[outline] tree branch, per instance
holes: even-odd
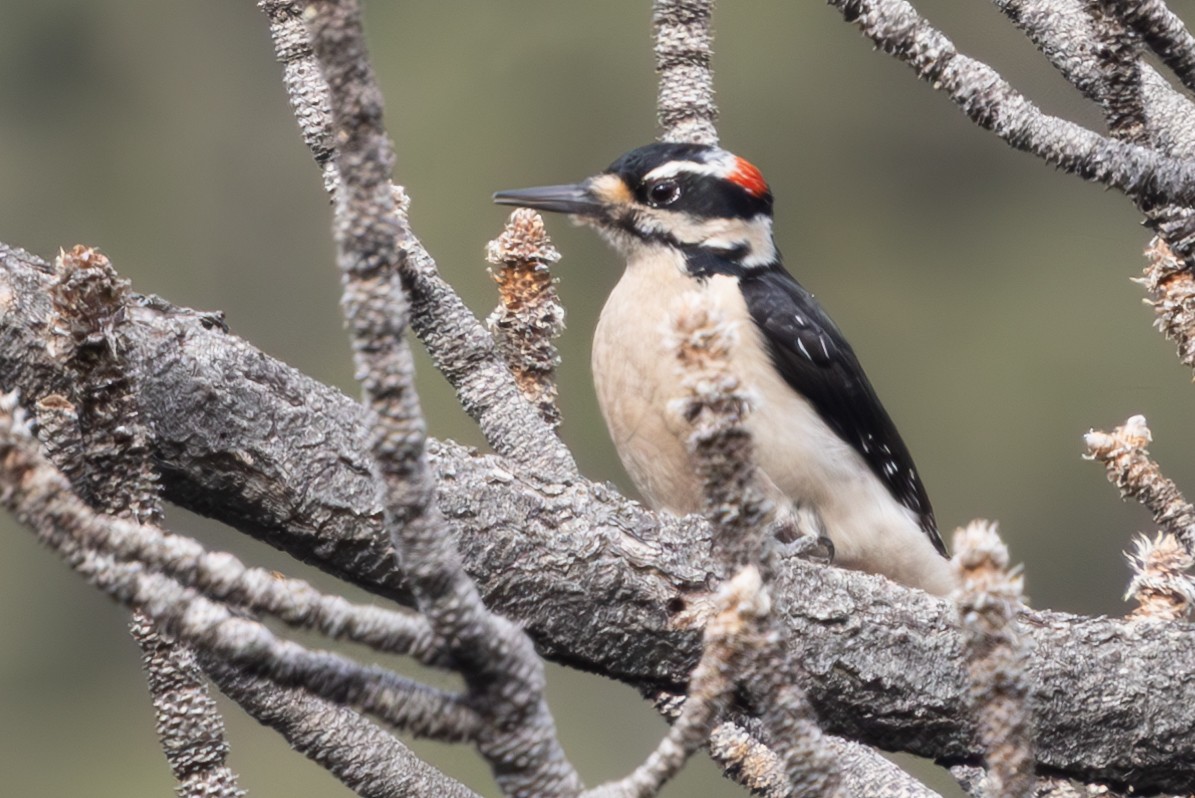
[[[397,202],[399,243],[404,255],[400,265],[402,279],[409,292],[411,328],[422,341],[437,368],[454,387],[462,407],[476,422],[494,450],[537,470],[566,476],[577,472],[571,453],[521,393],[487,330],[439,274],[434,260],[407,225],[405,200]],[[333,158],[335,151],[328,86],[316,62],[300,16],[305,3],[298,0],[259,0],[258,4],[268,18],[278,60],[282,63],[286,89],[302,135],[324,177],[325,190],[333,194],[340,182],[339,168]]]
[[[1149,148],[1108,139],[1075,123],[1046,115],[1013,88],[990,66],[960,53],[945,35],[933,27],[906,0],[829,0],[850,21],[856,23],[877,46],[912,67],[920,78],[946,93],[977,125],[993,132],[1012,147],[1031,153],[1067,172],[1121,191],[1138,202],[1153,206],[1195,204],[1195,164],[1159,153]]]
[[[1008,550],[998,536],[994,524],[977,521],[954,533],[952,565],[959,580],[953,596],[957,605],[968,660],[969,690],[980,741],[984,748],[988,785],[983,793],[1014,798],[1029,798],[1034,792],[1034,764],[1032,711],[1027,699],[1031,690],[1026,678],[1027,651],[1016,620],[1022,609],[1022,581],[1018,569],[1009,570]]]
[[[385,552],[374,483],[368,472],[365,414],[354,401],[271,359],[224,331],[208,316],[145,299],[130,311],[128,362],[143,375],[142,413],[155,432],[166,498],[266,540],[369,590],[393,596],[404,581],[391,555],[369,558],[363,552]],[[682,687],[699,653],[698,624],[708,603],[709,527],[699,519],[656,516],[598,484],[539,476],[498,457],[480,456],[452,443],[429,441],[429,463],[438,476],[437,504],[455,524],[464,561],[490,606],[524,623],[545,655],[649,689]],[[967,717],[960,642],[947,604],[873,576],[784,560],[771,587],[790,653],[809,670],[808,692],[827,732],[950,762],[970,762],[977,755]],[[1183,624],[1151,625],[1029,611],[1021,619],[1033,655],[1027,668],[1037,715],[1040,764],[1079,778],[1182,791],[1195,785],[1195,742],[1188,733],[1195,720],[1195,685],[1181,680],[1159,692],[1151,675],[1195,658],[1195,631]],[[0,247],[0,294],[8,298],[0,324],[0,370],[29,402],[59,389],[68,378],[35,338],[48,316],[48,266],[22,251]]]
[[[314,0],[305,11],[313,49],[328,87],[340,182],[336,190],[333,228],[343,291],[341,304],[351,334],[355,363],[371,418],[372,468],[380,484],[386,532],[402,559],[419,611],[428,619],[439,644],[467,684],[469,703],[483,720],[474,741],[506,795],[515,797],[571,798],[581,792],[581,780],[560,746],[544,694],[543,665],[521,628],[488,610],[462,564],[447,524],[435,502],[436,480],[427,463],[423,419],[415,388],[412,355],[404,335],[408,316],[408,302],[398,282],[400,223],[390,180],[395,155],[382,122],[382,96],[367,55],[359,5],[355,0]]]
[[[282,687],[263,677],[250,675],[214,658],[204,658],[204,667],[223,693],[235,701],[258,721],[280,732],[295,749],[321,765],[362,798],[479,798],[477,794],[425,763],[408,748],[384,730],[350,709],[327,702],[299,688]]]
[[[671,142],[690,142],[717,145],[718,137],[715,125],[718,113],[714,98],[712,68],[712,23],[713,0],[654,0],[653,7],[654,50],[656,70],[659,78],[657,105],[658,120],[662,129],[661,140]]]

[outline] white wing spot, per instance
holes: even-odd
[[[812,361],[812,358],[804,343],[804,342],[801,338],[797,338],[797,343],[800,350],[806,359]]]
[[[819,337],[819,342],[821,346],[824,355],[828,360],[830,356],[828,350],[826,340],[824,337]]]

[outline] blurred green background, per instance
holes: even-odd
[[[824,2],[723,2],[716,16],[716,73],[723,143],[759,165],[775,190],[779,244],[792,270],[820,297],[849,336],[917,460],[945,533],[977,516],[998,519],[1034,605],[1073,612],[1119,614],[1128,573],[1122,555],[1132,533],[1152,529],[1144,511],[1121,503],[1098,466],[1081,461],[1081,433],[1145,413],[1157,438],[1153,451],[1170,477],[1195,491],[1195,450],[1189,444],[1191,387],[1129,279],[1140,271],[1147,234],[1126,199],[1055,171],[975,128],[945,99],[869,44]],[[147,0],[0,1],[0,240],[51,258],[59,246],[99,245],[136,288],[197,308],[225,310],[232,330],[274,355],[355,395],[346,340],[340,325],[327,202],[287,106],[264,20],[251,2],[164,3]],[[577,180],[656,135],[648,2],[442,2],[368,4],[369,36],[399,157],[396,177],[413,195],[412,223],[448,278],[480,315],[496,302],[481,253],[507,214],[489,202],[492,190]],[[136,649],[124,632],[126,615],[37,546],[27,532],[4,519],[0,570],[0,782],[6,795],[165,795],[172,784],[156,746]],[[590,232],[553,218],[548,225],[565,257],[557,271],[569,314],[560,375],[565,435],[587,474],[629,489],[596,414],[587,368],[590,330],[621,266]],[[624,773],[650,750],[664,726],[628,688],[552,668],[551,697],[567,747],[589,784]],[[917,4],[967,52],[987,60],[1047,111],[1099,128],[1099,117],[987,3],[935,0]],[[347,795],[346,791],[233,709],[228,714],[234,766],[255,796]],[[424,360],[420,381],[433,434],[480,445],[479,435]],[[170,525],[267,567],[308,575],[276,552],[178,511]],[[705,763],[664,793],[672,798],[741,795]],[[489,796],[496,793],[470,752],[425,745],[431,756]]]

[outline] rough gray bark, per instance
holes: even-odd
[[[480,798],[475,793],[426,763],[390,734],[351,709],[326,702],[298,688],[281,687],[270,680],[250,675],[207,656],[203,667],[223,692],[234,700],[260,722],[280,732],[295,749],[326,768],[362,798]]]
[[[382,596],[404,597],[403,578],[383,537],[375,487],[369,474],[366,418],[358,403],[261,353],[223,330],[217,318],[146,299],[131,314],[128,360],[141,374],[143,412],[159,440],[157,454],[168,500],[223,521]],[[438,505],[457,530],[463,557],[492,608],[525,623],[544,655],[645,688],[681,688],[699,654],[700,630],[716,568],[709,556],[709,529],[700,519],[656,516],[605,487],[579,479],[560,481],[520,472],[500,457],[478,454],[453,443],[431,441],[428,456],[438,479]],[[791,560],[779,562],[772,590],[792,656],[806,666],[808,691],[826,731],[952,763],[973,761],[977,751],[967,717],[961,645],[949,605],[875,577]],[[1087,781],[1102,780],[1182,792],[1195,788],[1195,676],[1176,670],[1176,663],[1195,662],[1195,627],[1028,612],[1020,619],[1033,652],[1029,673],[1037,716],[1040,764]],[[20,388],[28,406],[67,381],[41,343],[49,311],[47,265],[20,250],[0,247],[0,367],[5,389]]]

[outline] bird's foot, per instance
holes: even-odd
[[[773,532],[776,543],[775,551],[782,559],[795,557],[822,564],[833,564],[836,549],[831,539],[823,534],[813,534],[805,532],[796,524],[789,522],[779,522]]]

